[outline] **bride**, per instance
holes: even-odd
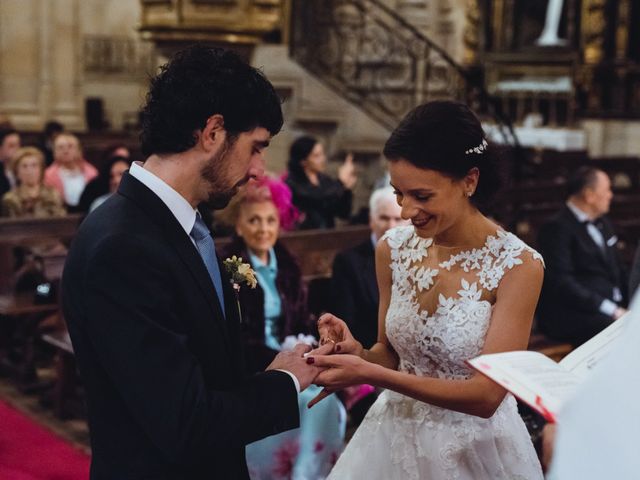
[[[503,230],[478,210],[496,189],[498,177],[492,152],[477,118],[465,105],[439,100],[418,107],[406,116],[387,141],[384,152],[403,217],[413,224],[388,231],[376,248],[376,269],[380,294],[378,343],[367,351],[352,336],[345,322],[327,313],[318,321],[321,339],[335,343],[333,355],[310,355],[306,361],[324,368],[315,381],[326,388],[309,406],[330,393],[353,384],[371,384],[386,389],[376,401],[328,477],[335,480],[362,479],[488,479],[543,479],[541,468],[513,396],[466,365],[465,361],[480,354],[525,349],[543,277],[542,257],[512,234]]]

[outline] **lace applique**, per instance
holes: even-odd
[[[523,263],[521,256],[524,251],[530,252],[535,259],[542,261],[542,257],[513,235],[502,231],[488,238],[483,247],[460,253],[432,268],[424,264],[429,257],[432,240],[419,237],[411,225],[390,230],[382,237],[390,247],[392,280],[391,297],[385,324],[387,337],[400,358],[398,370],[421,376],[454,379],[468,378],[472,373],[465,361],[481,353],[491,320],[492,304],[483,298],[483,292],[496,289],[505,273]],[[525,427],[517,413],[515,400],[508,395],[491,418],[485,419],[437,407],[391,391],[385,391],[371,409],[330,478],[361,478],[357,472],[370,470],[369,464],[379,457],[389,459],[398,473],[393,478],[420,479],[420,465],[429,464],[429,472],[441,472],[432,478],[459,479],[461,465],[486,474],[478,478],[494,479],[543,478]],[[431,289],[441,272],[450,271],[457,265],[466,275],[460,278],[460,287],[454,296],[438,295],[437,305],[431,314],[420,307],[417,294]],[[480,455],[484,448],[494,448],[499,456],[489,460]],[[375,454],[371,455],[371,442],[379,444]],[[470,278],[469,273],[475,274],[475,280]]]
[[[450,271],[452,267],[458,264],[467,273],[473,270],[478,270],[478,275],[481,286],[489,291],[496,289],[504,274],[515,266],[523,263],[520,257],[524,251],[530,252],[534,259],[544,263],[541,255],[512,234],[499,230],[495,236],[489,236],[482,248],[464,251],[452,256],[449,260],[439,264],[440,268]]]

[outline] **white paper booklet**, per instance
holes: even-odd
[[[468,361],[468,364],[512,393],[545,417],[548,421],[555,422],[558,413],[564,401],[568,399],[578,385],[582,383],[589,373],[612,348],[622,332],[627,315],[625,315],[590,340],[573,351],[558,363],[541,353],[532,351],[518,351],[481,355]]]

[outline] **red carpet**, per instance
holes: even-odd
[[[48,430],[34,422],[22,413],[0,400],[0,479],[5,480],[87,480],[89,476],[90,457],[78,450]]]

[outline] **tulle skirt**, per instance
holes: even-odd
[[[517,411],[516,402],[509,394],[491,418],[486,419],[436,407],[390,391],[384,391],[374,404],[342,454],[328,478],[332,480],[420,480],[543,480],[543,472],[525,426]]]

